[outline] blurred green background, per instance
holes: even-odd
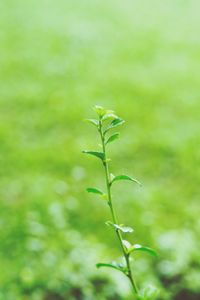
[[[98,149],[98,140],[94,128],[81,121],[85,118],[94,117],[93,106],[99,104],[113,110],[126,121],[121,131],[121,140],[110,145],[111,169],[115,174],[126,173],[139,179],[143,184],[142,189],[129,183],[116,185],[114,194],[119,194],[115,199],[121,222],[133,227],[135,231],[131,238],[133,242],[144,244],[155,248],[159,253],[159,259],[137,254],[134,264],[134,272],[141,288],[148,285],[157,287],[160,291],[159,300],[200,300],[200,252],[199,187],[200,173],[199,168],[200,158],[199,125],[200,103],[199,98],[200,72],[199,1],[188,0],[150,1],[137,0],[115,1],[19,0],[2,0],[0,4],[0,95],[1,106],[0,113],[0,200],[0,300],[60,300],[64,299],[105,300],[132,299],[127,279],[114,270],[97,270],[95,264],[100,261],[108,262],[120,259],[120,251],[112,231],[103,223],[111,218],[105,202],[86,193],[85,188],[89,186],[104,187],[103,170],[99,161],[81,154],[82,149]]]

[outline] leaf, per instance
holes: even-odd
[[[132,246],[129,241],[125,240],[122,240],[123,244],[128,251],[129,253],[129,248],[130,250]]]
[[[135,230],[133,228],[125,226],[116,225],[118,229],[125,233],[131,233]]]
[[[103,107],[99,105],[96,105],[94,108],[94,110],[99,116],[103,121],[109,119],[116,119],[119,118],[115,115],[113,110],[106,109]]]
[[[119,138],[120,133],[119,135],[119,133],[114,133],[114,134],[110,136],[106,142],[106,144],[110,143],[114,141]]]
[[[109,114],[107,110],[107,113],[103,116],[102,121],[105,121],[111,119],[116,119],[119,117],[115,115],[113,111],[109,111],[111,112]]]
[[[96,266],[97,268],[106,267],[115,269],[124,273],[126,273],[126,271],[127,271],[125,266],[121,264],[118,264],[115,262],[111,263],[100,263],[96,264]]]
[[[128,252],[130,253],[136,251],[143,251],[148,253],[154,256],[158,256],[157,252],[151,248],[150,247],[146,247],[139,244],[137,244],[133,245],[131,248],[130,247]]]
[[[105,154],[102,152],[90,151],[84,150],[83,153],[95,156],[99,158],[100,158],[103,162],[105,158]]]
[[[113,184],[113,182],[121,180],[128,180],[136,183],[140,185],[141,187],[141,183],[137,180],[129,176],[125,175],[119,175],[117,176],[116,176],[112,179],[111,184]]]
[[[119,118],[114,119],[109,126],[105,129],[104,134],[106,134],[109,130],[121,125],[125,122],[124,120],[118,117]]]
[[[102,118],[106,113],[105,107],[104,109],[103,107],[99,105],[95,105],[94,110],[99,116],[100,117]]]
[[[104,193],[100,190],[96,188],[88,188],[86,189],[88,193],[92,193],[102,195],[104,195]]]
[[[111,183],[115,177],[115,175],[111,173],[110,172],[110,177]]]
[[[115,119],[111,122],[111,126],[114,127],[121,125],[126,121],[122,120],[124,119],[118,118],[116,119]]]
[[[95,119],[85,119],[85,121],[94,125],[97,127],[99,126],[99,121]]]
[[[107,221],[106,224],[107,225],[111,226],[118,230],[122,231],[124,233],[130,233],[134,231],[131,227],[126,227],[122,225],[115,224],[110,221]]]

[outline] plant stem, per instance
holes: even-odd
[[[101,138],[102,145],[102,149],[104,154],[104,161],[103,163],[105,171],[106,183],[108,198],[108,205],[109,205],[112,217],[112,220],[114,224],[118,224],[118,222],[115,210],[113,206],[111,190],[110,177],[109,167],[107,159],[106,147],[105,143],[105,139],[102,128],[102,122],[100,118],[99,125],[99,130]],[[138,294],[138,289],[133,277],[130,265],[130,257],[125,248],[122,237],[121,232],[117,229],[116,228],[116,233],[125,259],[127,271],[126,275],[129,279],[131,283],[133,290],[136,295]]]

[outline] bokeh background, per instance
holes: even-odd
[[[199,127],[200,103],[199,98],[200,72],[199,1],[187,0],[151,1],[137,0],[113,1],[96,0],[90,1],[46,0],[2,0],[0,4],[0,95],[1,106],[0,113],[0,265],[0,300],[60,300],[64,299],[105,300],[133,299],[126,279],[114,270],[97,270],[95,264],[100,261],[120,260],[120,252],[112,230],[104,225],[111,218],[105,202],[84,192],[87,186],[104,187],[103,171],[100,162],[81,153],[82,149],[98,149],[99,141],[93,127],[83,122],[83,118],[94,117],[93,106],[99,104],[113,110],[126,121],[121,131],[121,140],[110,145],[111,169],[115,174],[126,173],[139,179],[143,184],[142,189],[128,182],[116,185],[114,192],[117,209],[122,223],[134,227],[135,231],[131,237],[131,241],[154,247],[159,253],[159,258],[155,259],[146,255],[136,254],[134,264],[134,272],[141,288],[148,285],[160,289],[159,300],[200,300],[200,252],[199,237],[200,231],[199,208],[200,154]]]

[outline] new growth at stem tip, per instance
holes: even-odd
[[[86,189],[89,192],[100,196],[104,199],[106,199],[110,209],[112,220],[105,223],[115,231],[122,253],[124,257],[124,262],[119,264],[115,262],[109,263],[98,263],[97,266],[98,268],[103,267],[107,267],[112,268],[121,272],[125,274],[129,279],[133,289],[134,293],[142,300],[141,295],[139,292],[133,276],[130,264],[130,256],[139,251],[148,253],[154,256],[158,256],[157,255],[156,251],[148,247],[137,244],[132,244],[128,241],[123,238],[123,235],[132,233],[134,230],[130,227],[122,224],[118,224],[118,220],[115,209],[113,205],[111,189],[112,189],[113,183],[123,180],[127,181],[131,181],[141,186],[141,183],[136,179],[124,174],[116,176],[110,173],[109,168],[109,161],[110,161],[107,157],[107,150],[106,152],[107,145],[115,141],[120,137],[118,132],[111,133],[109,137],[106,136],[111,131],[117,127],[121,126],[125,121],[116,115],[114,111],[105,109],[102,106],[96,105],[94,109],[98,116],[98,119],[86,119],[87,122],[95,126],[100,136],[102,151],[84,150],[83,153],[94,156],[102,161],[105,173],[106,192],[102,191],[98,188],[91,187]]]

